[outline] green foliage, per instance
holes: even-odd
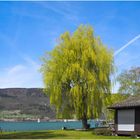
[[[111,136],[113,132],[112,131],[111,129],[107,128],[98,128],[94,129],[94,134],[99,135],[107,136]]]
[[[111,100],[110,105],[120,102],[128,98],[130,96],[128,95],[123,95],[119,93],[115,94],[111,94]]]
[[[45,92],[50,95],[50,103],[54,105],[56,109],[58,116],[59,117],[71,118],[74,114],[78,119],[82,119],[83,117],[90,118],[99,116],[102,110],[102,106],[106,105],[110,101],[107,97],[110,93],[111,84],[110,75],[113,73],[114,69],[113,59],[113,55],[112,51],[107,48],[107,47],[103,45],[100,39],[95,37],[93,31],[92,27],[88,26],[81,26],[72,34],[66,32],[60,36],[60,40],[58,44],[52,51],[47,53],[43,58],[43,64],[41,70],[43,76],[45,87]]]
[[[134,68],[129,69],[131,70],[127,70],[123,72],[118,76],[118,80],[120,84],[119,93],[126,94],[136,94],[140,93],[140,67],[136,67]]]

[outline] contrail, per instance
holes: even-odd
[[[114,57],[115,56],[118,54],[127,47],[134,42],[140,38],[140,34],[138,35],[131,40],[126,44],[119,49],[114,53]]]

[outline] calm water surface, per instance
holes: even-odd
[[[82,122],[80,121],[76,121],[72,122],[39,122],[41,123],[35,122],[0,122],[0,128],[4,131],[23,131],[38,130],[55,130],[62,129],[62,127],[67,127],[69,129],[78,129],[82,128]],[[92,121],[88,121],[89,124],[90,122],[91,127],[95,128],[93,127],[95,127],[95,123],[92,119]]]

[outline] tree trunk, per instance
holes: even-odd
[[[89,129],[90,126],[89,125],[87,122],[87,118],[85,117],[82,119],[82,123],[83,129]]]

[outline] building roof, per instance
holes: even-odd
[[[121,102],[115,104],[107,108],[112,109],[126,108],[131,108],[140,107],[140,94],[137,95],[128,97],[127,99]]]

